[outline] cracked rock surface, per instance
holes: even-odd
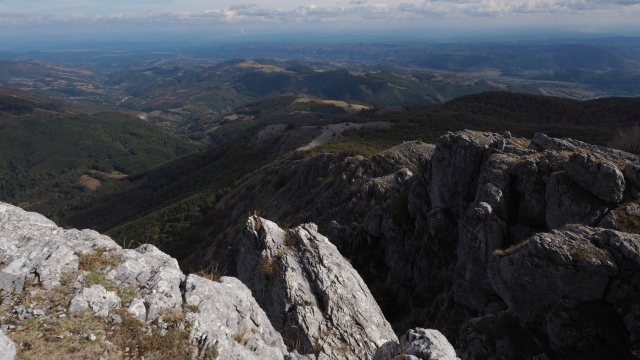
[[[331,359],[360,359],[372,357],[379,346],[388,341],[397,339],[370,292],[358,274],[327,238],[320,234],[314,224],[303,224],[286,232],[273,222],[255,216],[250,218],[245,229],[238,239],[240,251],[237,260],[239,277],[248,287],[275,327],[291,345],[298,342],[304,352],[321,351]]]

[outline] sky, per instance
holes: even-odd
[[[640,0],[436,0],[411,2],[406,0],[355,0],[333,1],[256,0],[245,2],[222,0],[46,0],[0,0],[0,38],[30,34],[48,34],[66,32],[168,31],[182,29],[224,29],[238,33],[262,33],[270,31],[295,32],[303,30],[314,31],[348,31],[354,29],[383,32],[387,29],[411,31],[428,28],[452,28],[473,31],[490,28],[528,27],[570,27],[583,32],[614,31],[624,29],[629,34],[640,33]]]

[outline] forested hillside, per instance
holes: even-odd
[[[114,112],[105,112],[92,115],[71,113],[78,110],[73,104],[49,100],[45,102],[11,95],[0,95],[0,104],[8,116],[0,120],[0,199],[28,206],[54,199],[75,198],[98,188],[103,181],[108,181],[160,165],[172,159],[199,151],[199,147],[184,137],[178,136],[138,118]]]

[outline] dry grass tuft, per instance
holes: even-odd
[[[264,212],[263,212],[259,210],[254,210],[251,215],[254,219],[255,223],[255,227],[256,231],[260,231],[262,228],[262,219],[264,216]]]
[[[146,358],[157,359],[187,360],[192,358],[190,346],[189,332],[185,330],[180,330],[175,323],[170,326],[164,336],[158,333],[149,334],[147,325],[139,321],[128,313],[126,310],[121,310],[122,324],[117,327],[107,339],[113,343],[130,350],[124,354],[135,358],[143,356]]]
[[[246,341],[245,339],[246,333],[244,329],[240,328],[239,328],[234,335],[234,340],[241,345],[245,345]]]
[[[347,358],[350,353],[351,355],[351,350],[348,345],[344,342],[341,342],[339,346],[336,349],[336,351],[342,355],[342,357]]]
[[[262,260],[262,270],[269,278],[273,278],[277,275],[283,270],[277,260],[266,257],[265,256]]]
[[[285,245],[289,246],[293,246],[297,245],[298,241],[297,237],[296,237],[290,229],[286,229],[284,232],[284,241]]]
[[[514,253],[527,246],[529,242],[528,238],[527,240],[521,241],[521,242],[506,249],[497,249],[494,251],[492,255],[501,257],[509,255]]]
[[[216,264],[207,270],[203,269],[194,274],[212,281],[219,281],[220,278],[225,275],[225,272],[219,268],[218,264]]]
[[[89,272],[100,271],[109,266],[114,267],[119,265],[122,261],[120,255],[114,255],[110,257],[103,257],[103,254],[107,252],[107,249],[102,248],[98,248],[95,253],[76,253],[80,261],[79,266],[80,271],[84,270]]]

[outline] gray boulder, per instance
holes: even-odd
[[[569,178],[565,172],[555,172],[548,178],[545,197],[546,199],[546,222],[549,229],[559,228],[567,224],[582,224],[590,226],[596,226],[606,214],[609,209],[606,203],[589,192],[580,188]]]
[[[106,278],[114,282],[119,286],[123,288],[130,286],[135,287],[139,293],[143,291],[147,293],[141,299],[150,305],[146,312],[146,321],[150,322],[157,319],[163,311],[170,312],[180,309],[182,305],[182,294],[179,286],[185,278],[178,265],[177,260],[162,252],[153,245],[145,244],[134,250],[124,250],[121,255],[123,262],[118,266],[107,273]]]
[[[494,256],[489,266],[489,276],[494,289],[522,322],[534,321],[544,314],[546,308],[561,299],[580,301],[592,301],[603,300],[610,276],[617,274],[617,267],[610,253],[606,250],[596,247],[591,241],[599,236],[597,231],[584,226],[569,226],[560,230],[536,234],[527,241]]]
[[[94,285],[88,288],[85,288],[71,300],[67,311],[72,314],[82,312],[90,307],[96,315],[104,317],[108,316],[110,309],[116,309],[120,308],[121,300],[114,291],[107,291],[102,285]]]
[[[380,347],[372,359],[374,360],[457,360],[456,352],[444,335],[437,330],[431,329],[416,328],[409,330],[406,334],[401,337],[400,342],[389,342]]]
[[[305,224],[285,232],[272,222],[255,216],[249,219],[246,227],[238,239],[239,251],[237,262],[239,278],[246,284],[275,327],[281,334],[290,347],[299,349],[303,353],[326,354],[329,359],[352,359],[371,358],[379,346],[390,340],[396,341],[396,337],[368,289],[358,274],[329,241],[317,231],[316,224]]]
[[[281,336],[272,326],[264,311],[259,307],[248,288],[237,279],[229,277],[222,277],[219,282],[211,281],[195,275],[190,275],[186,277],[184,297],[187,307],[194,307],[194,311],[187,313],[186,318],[193,326],[191,336],[202,348],[201,353],[213,352],[214,347],[218,349],[218,358],[223,359],[261,359],[278,360],[283,359],[287,351]]]
[[[599,158],[592,154],[576,153],[571,156],[565,167],[568,177],[578,184],[582,188],[597,196],[604,201],[610,203],[617,203],[622,200],[625,188],[625,180],[621,171],[611,162]]]

